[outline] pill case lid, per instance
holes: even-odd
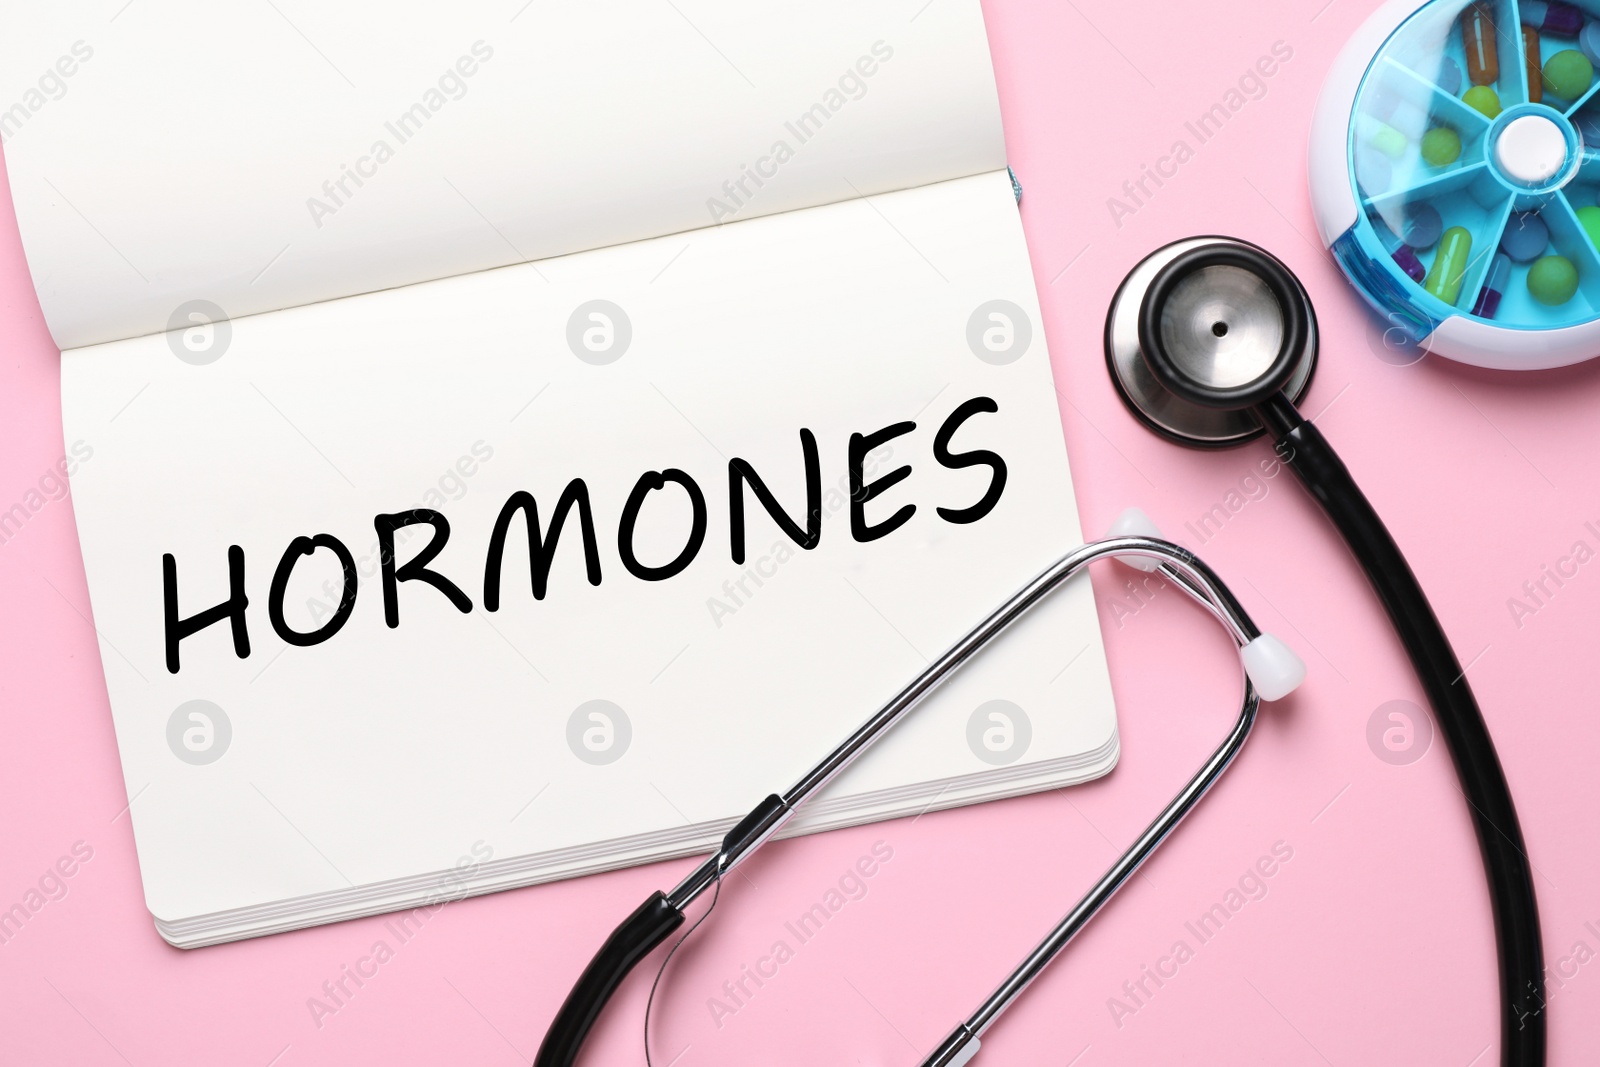
[[[1600,252],[1584,228],[1586,220],[1600,236],[1600,82],[1585,44],[1600,46],[1600,0],[1583,0],[1581,6],[1528,0],[1395,0],[1379,10],[1357,31],[1334,65],[1318,106],[1310,153],[1311,192],[1323,240],[1360,294],[1381,314],[1385,335],[1464,362],[1506,369],[1536,369],[1578,362],[1600,353]],[[1575,272],[1575,290],[1560,283]],[[1485,286],[1502,286],[1489,300]],[[1556,255],[1562,263],[1534,264]]]

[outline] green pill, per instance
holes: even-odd
[[[1542,82],[1544,90],[1565,100],[1575,100],[1588,90],[1594,75],[1594,65],[1582,52],[1574,49],[1565,49],[1554,54],[1544,63]]]
[[[1464,103],[1491,119],[1498,117],[1502,110],[1501,104],[1497,94],[1494,89],[1486,85],[1469,88],[1462,97]]]
[[[1404,155],[1408,142],[1404,135],[1394,128],[1378,122],[1372,130],[1370,139],[1373,147],[1387,156],[1397,159]]]
[[[1451,227],[1444,232],[1439,241],[1438,249],[1424,282],[1424,289],[1445,303],[1453,305],[1459,297],[1465,273],[1469,267],[1472,242],[1471,234],[1463,227]]]
[[[1592,245],[1600,249],[1600,206],[1590,206],[1577,209],[1576,215]]]
[[[1527,279],[1528,290],[1535,300],[1547,306],[1558,306],[1565,303],[1575,295],[1578,284],[1578,273],[1573,263],[1563,256],[1551,255],[1540,258],[1530,267]]]
[[[1459,158],[1461,151],[1461,143],[1459,135],[1452,129],[1443,126],[1430,129],[1422,136],[1420,148],[1422,157],[1431,166],[1443,166],[1454,162]]]

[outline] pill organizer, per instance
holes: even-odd
[[[1382,317],[1385,336],[1461,362],[1501,369],[1538,369],[1568,365],[1600,354],[1600,0],[1429,0],[1395,0],[1383,7],[1360,28],[1334,64],[1315,115],[1310,153],[1311,195],[1322,239],[1357,290]]]

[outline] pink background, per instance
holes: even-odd
[[[1379,359],[1380,335],[1317,242],[1307,196],[1304,143],[1317,91],[1334,55],[1374,0],[1236,0],[1229,4],[992,0],[986,4],[1012,163],[1026,188],[1025,219],[1086,530],[1101,530],[1124,505],[1138,503],[1227,577],[1260,622],[1300,648],[1312,672],[1301,694],[1267,710],[1242,759],[1172,841],[986,1039],[982,1064],[1244,1063],[1485,1065],[1497,1061],[1494,965],[1486,895],[1472,832],[1441,741],[1406,766],[1381,761],[1367,744],[1367,721],[1381,704],[1423,698],[1355,565],[1288,474],[1271,480],[1207,542],[1185,528],[1255,470],[1265,446],[1213,454],[1184,451],[1146,433],[1122,410],[1105,376],[1099,337],[1116,280],[1153,246],[1196,232],[1228,232],[1266,245],[1301,274],[1321,312],[1325,357],[1307,403],[1411,555],[1482,701],[1520,808],[1535,869],[1551,972],[1551,1063],[1592,1062],[1600,1035],[1600,833],[1600,726],[1592,668],[1600,609],[1600,561],[1592,561],[1519,628],[1506,602],[1600,523],[1600,364],[1524,376],[1480,372],[1432,359],[1406,367]],[[94,855],[0,952],[0,1062],[20,1064],[511,1064],[530,1060],[559,999],[607,930],[652,890],[676,883],[688,861],[451,903],[401,946],[376,918],[185,953],[164,945],[145,912],[69,499],[47,504],[0,551],[5,744],[0,745],[0,909],[11,906],[81,840]],[[1123,763],[1107,780],[1080,788],[774,845],[731,882],[718,917],[674,965],[654,1034],[659,1063],[915,1064],[1051,925],[1222,735],[1235,709],[1236,674],[1221,633],[1169,590],[1135,613],[1115,612],[1125,572],[1095,573],[1122,720]],[[57,352],[41,320],[9,209],[0,216],[0,325],[9,380],[0,398],[0,510],[24,498],[62,454]],[[1280,40],[1294,55],[1209,143],[1119,226],[1106,203],[1177,140]],[[801,945],[785,929],[880,840],[894,855],[813,940]],[[646,975],[637,975],[597,1029],[585,1063],[638,1063]],[[1203,945],[1187,928],[1280,841],[1293,851],[1254,899]],[[397,951],[336,1013],[316,1020],[306,1002],[384,939]],[[737,1010],[715,1019],[707,1002],[784,938],[796,952]],[[1194,953],[1140,1005],[1122,991],[1182,939]]]

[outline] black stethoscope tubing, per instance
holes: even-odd
[[[1119,292],[1107,321],[1108,355],[1119,394],[1141,421],[1169,439],[1204,448],[1242,440],[1191,439],[1150,417],[1119,373],[1111,352],[1112,323],[1121,302],[1138,299],[1138,343],[1148,370],[1159,384],[1183,400],[1203,408],[1249,412],[1341,535],[1371,583],[1404,645],[1450,751],[1477,835],[1489,888],[1497,941],[1501,1007],[1501,1063],[1506,1067],[1541,1067],[1545,1061],[1544,971],[1539,919],[1530,866],[1515,806],[1489,731],[1464,672],[1426,596],[1402,552],[1332,446],[1283,391],[1296,364],[1316,359],[1316,314],[1302,285],[1279,260],[1247,241],[1218,237],[1178,243],[1195,245],[1169,259],[1141,293]],[[1269,368],[1247,385],[1218,390],[1188,372],[1184,360],[1172,358],[1162,326],[1165,305],[1176,287],[1219,265],[1246,270],[1260,279],[1277,303],[1283,322],[1283,345]],[[1152,260],[1176,246],[1154,252]]]

